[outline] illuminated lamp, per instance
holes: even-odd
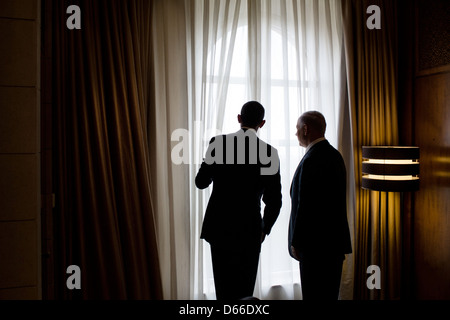
[[[395,192],[414,191],[419,190],[419,159],[420,153],[418,147],[388,146],[362,146],[362,188],[377,191]]]

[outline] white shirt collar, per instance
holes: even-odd
[[[316,144],[322,141],[326,140],[326,138],[324,137],[320,137],[322,138],[319,138],[315,140],[309,144],[305,151],[305,154]]]
[[[252,131],[255,135],[257,135],[257,131],[256,130],[252,128],[242,127],[241,130],[245,130],[244,129],[248,131]]]

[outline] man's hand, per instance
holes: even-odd
[[[292,246],[291,247],[291,251],[293,255],[293,256],[296,260],[300,261],[300,258],[297,252],[296,253],[296,249]]]

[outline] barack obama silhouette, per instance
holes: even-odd
[[[221,300],[225,299],[232,300],[247,298],[253,296],[262,242],[270,232],[278,217],[282,203],[279,163],[278,151],[257,137],[257,131],[265,125],[264,108],[258,101],[250,101],[244,104],[238,117],[241,128],[235,133],[217,136],[211,139],[208,149],[195,179],[196,186],[200,189],[204,189],[213,184],[213,189],[206,209],[200,237],[210,244],[215,287],[217,299]],[[261,215],[261,199],[265,205],[263,215]]]

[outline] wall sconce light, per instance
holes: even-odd
[[[418,147],[384,146],[363,146],[362,149],[362,188],[371,190],[392,192],[415,191],[419,190],[419,161],[420,153]]]
[[[401,203],[403,203],[403,192],[419,190],[419,161],[420,153],[418,147],[384,146],[362,146],[362,188],[377,191],[382,191],[386,192],[384,229],[381,224],[381,215],[380,218],[380,225],[378,237],[379,246],[381,247],[384,240],[385,245],[384,262],[387,267],[389,264],[389,228],[388,223],[389,219],[388,196],[388,192],[400,192]],[[391,277],[389,268],[384,268],[385,272],[384,276],[386,280]],[[379,192],[379,205],[382,206],[382,192]],[[403,239],[403,224],[400,227],[400,239]],[[403,204],[400,208],[400,214],[403,215]]]

